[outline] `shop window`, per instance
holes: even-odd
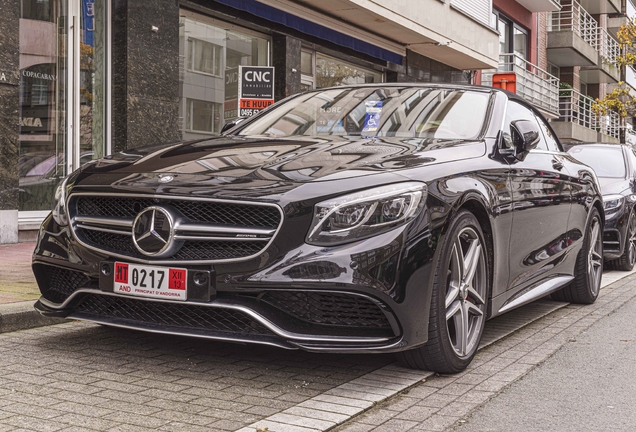
[[[58,3],[53,0],[21,0],[21,18],[35,20],[53,22],[55,18],[54,13],[55,5],[51,3]]]
[[[222,66],[221,62],[223,57],[223,49],[221,46],[211,43],[195,39],[190,39],[188,42],[189,51],[188,64],[188,70],[217,76],[221,75]]]
[[[315,84],[316,88],[320,88],[345,85],[349,85],[371,83],[381,83],[383,80],[383,73],[364,68],[359,66],[317,53],[316,54],[315,79]]]
[[[313,53],[308,51],[302,50],[301,53],[301,74],[306,75],[313,76],[314,71],[313,60]]]
[[[54,191],[61,178],[90,160],[106,155],[107,104],[106,99],[107,90],[106,59],[108,50],[106,24],[107,1],[103,0],[21,0],[20,49],[19,178],[19,203],[20,217],[33,217],[50,211],[54,197]],[[77,11],[77,26],[73,27],[68,10]],[[79,49],[75,50],[69,40],[78,40]]]
[[[186,125],[186,129],[189,131],[213,134],[218,134],[220,131],[220,126],[221,122],[220,118],[222,111],[221,104],[198,100],[187,99],[186,106],[187,106]]]
[[[269,66],[270,41],[268,37],[236,26],[188,11],[181,11],[180,26],[180,55],[181,59],[180,82],[182,99],[180,105],[180,121],[183,140],[200,139],[202,134],[207,135],[218,134],[226,121],[236,118],[237,112],[238,80],[238,66]]]

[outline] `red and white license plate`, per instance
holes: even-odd
[[[149,266],[115,262],[114,285],[114,292],[134,296],[178,300],[187,300],[187,295],[186,283],[187,279],[187,269]]]

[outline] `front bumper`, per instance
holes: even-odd
[[[49,219],[43,225],[34,257],[33,267],[42,295],[35,308],[43,315],[89,321],[106,325],[164,334],[181,335],[223,341],[264,344],[285,348],[320,352],[367,353],[396,352],[426,343],[430,296],[428,283],[433,252],[430,248],[430,235],[419,235],[416,241],[408,242],[402,229],[344,247],[329,249],[305,245],[272,260],[272,264],[254,269],[250,262],[210,266],[206,268],[213,277],[212,295],[193,297],[186,301],[162,300],[128,296],[112,292],[113,285],[100,273],[103,263],[115,261],[110,256],[97,254],[74,241],[66,229],[57,226]],[[199,271],[202,266],[184,266]]]
[[[610,260],[618,258],[623,254],[625,246],[625,238],[627,234],[629,218],[629,209],[624,205],[618,212],[607,214],[603,235],[603,245],[604,251],[603,255],[605,259]]]

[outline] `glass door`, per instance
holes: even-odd
[[[20,35],[20,103],[19,126],[19,211],[43,211],[50,210],[55,189],[60,179],[68,173],[66,161],[69,140],[68,131],[68,59],[66,53],[68,42],[68,2],[64,0],[21,0]]]
[[[110,117],[108,96],[110,92],[108,60],[108,2],[104,0],[21,0],[20,39],[20,109],[19,162],[19,219],[33,222],[46,216],[52,207],[55,189],[62,178],[88,161],[106,154],[109,150]]]

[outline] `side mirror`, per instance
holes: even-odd
[[[529,151],[537,147],[540,141],[540,131],[536,123],[529,120],[519,120],[511,122],[511,126],[512,138],[515,155],[517,159],[523,160]]]
[[[249,117],[238,117],[224,124],[224,125],[221,130],[221,135],[233,128],[243,121],[247,119]]]

